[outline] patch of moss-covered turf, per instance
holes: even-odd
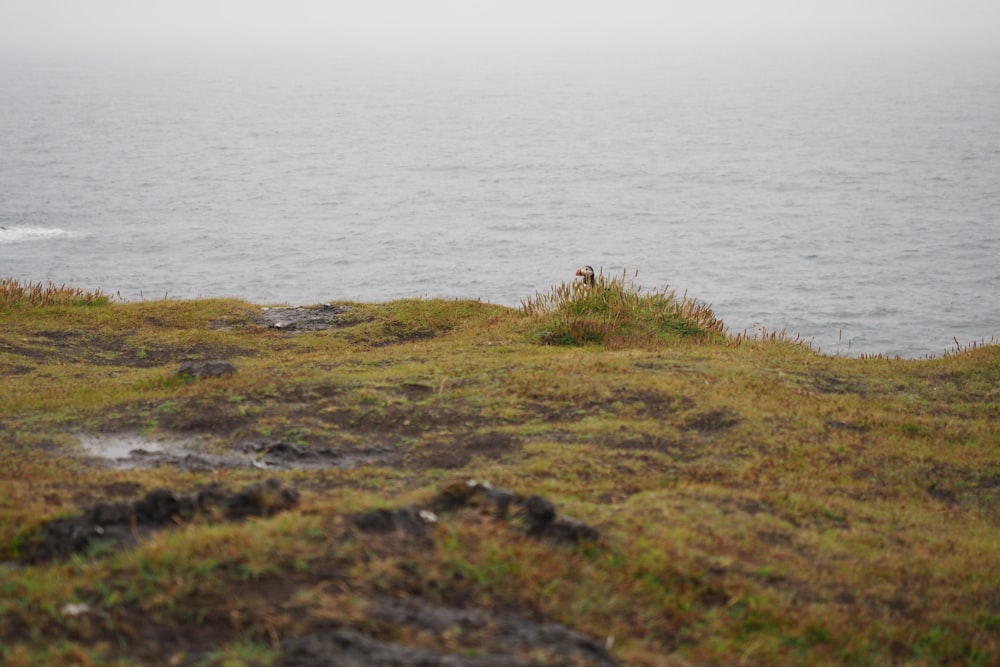
[[[575,665],[994,665],[1000,657],[1000,345],[977,345],[921,360],[823,355],[784,334],[733,335],[706,305],[670,291],[639,291],[626,276],[601,276],[594,287],[566,283],[511,308],[464,300],[423,299],[279,309],[228,299],[120,303],[99,293],[3,280],[0,290],[0,665],[312,665],[328,664]]]

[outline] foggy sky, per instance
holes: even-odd
[[[1000,0],[364,0],[0,0],[0,53],[47,53],[126,52],[147,50],[212,51],[396,51],[492,49],[499,52],[542,49],[661,48],[693,46],[770,48],[783,45],[823,45],[833,47],[994,48],[1000,41]]]

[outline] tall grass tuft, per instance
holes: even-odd
[[[946,350],[943,356],[947,357],[959,355],[976,351],[976,350],[996,345],[1000,342],[995,337],[991,337],[988,342],[984,338],[979,341],[973,340],[971,343],[964,345],[959,341],[957,337],[953,337],[956,346],[953,350]]]
[[[523,313],[540,319],[539,339],[546,344],[573,345],[596,343],[615,348],[643,345],[687,339],[703,341],[724,339],[725,324],[716,317],[710,306],[688,298],[686,293],[679,297],[668,286],[660,290],[645,291],[636,284],[637,274],[605,275],[602,269],[596,276],[596,284],[592,287],[580,282],[564,283],[554,287],[547,293],[537,293],[534,297],[520,302]]]
[[[79,288],[66,285],[57,285],[51,281],[46,284],[41,283],[23,282],[10,278],[0,279],[0,307],[34,307],[60,305],[79,305],[83,306],[100,305],[105,305],[110,302],[110,298],[99,290],[85,291]]]
[[[797,334],[793,335],[784,328],[780,330],[769,330],[764,326],[760,326],[752,331],[746,329],[741,333],[729,336],[726,344],[730,347],[738,347],[744,345],[750,345],[762,343],[767,344],[782,344],[800,346],[813,350],[812,342],[803,338]]]

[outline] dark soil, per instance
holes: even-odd
[[[724,408],[723,409],[711,410],[692,415],[685,423],[686,428],[701,432],[713,432],[731,428],[739,423],[740,418],[734,411]]]
[[[414,453],[409,463],[416,469],[427,469],[434,468],[454,470],[464,467],[476,457],[481,457],[488,460],[498,460],[507,455],[517,454],[521,449],[521,443],[514,437],[509,434],[498,432],[492,432],[468,437],[461,437],[454,442],[444,443],[444,446],[429,446]]]
[[[380,635],[398,634],[403,628],[439,637],[450,635],[475,639],[475,649],[458,652],[439,652],[433,649],[416,647],[372,637],[353,629],[343,628],[286,639],[281,643],[281,654],[274,667],[364,666],[403,667],[432,666],[465,667],[517,667],[533,665],[600,666],[617,664],[602,644],[589,637],[559,624],[526,618],[520,614],[480,608],[461,608],[436,606],[420,598],[380,598],[372,601],[369,624]]]
[[[193,343],[188,346],[173,346],[143,341],[133,332],[114,334],[83,330],[40,331],[25,339],[25,344],[5,345],[5,351],[21,356],[28,360],[43,363],[59,362],[103,366],[124,366],[138,368],[151,368],[186,359],[225,358],[255,355],[253,350],[234,345]]]
[[[266,482],[251,485],[238,492],[230,493],[212,485],[190,495],[179,495],[168,489],[156,489],[135,502],[100,503],[85,509],[77,516],[57,518],[42,525],[36,537],[28,542],[22,559],[29,564],[65,557],[99,547],[119,547],[131,545],[153,532],[185,523],[203,517],[226,520],[238,520],[251,516],[270,516],[296,506],[299,496],[296,490],[283,486],[278,480],[272,479]]]

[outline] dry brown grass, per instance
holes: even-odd
[[[99,290],[86,291],[79,288],[63,284],[59,285],[51,281],[47,283],[24,282],[9,278],[0,280],[0,308],[17,307],[38,307],[58,305],[103,305],[109,303],[110,298]]]

